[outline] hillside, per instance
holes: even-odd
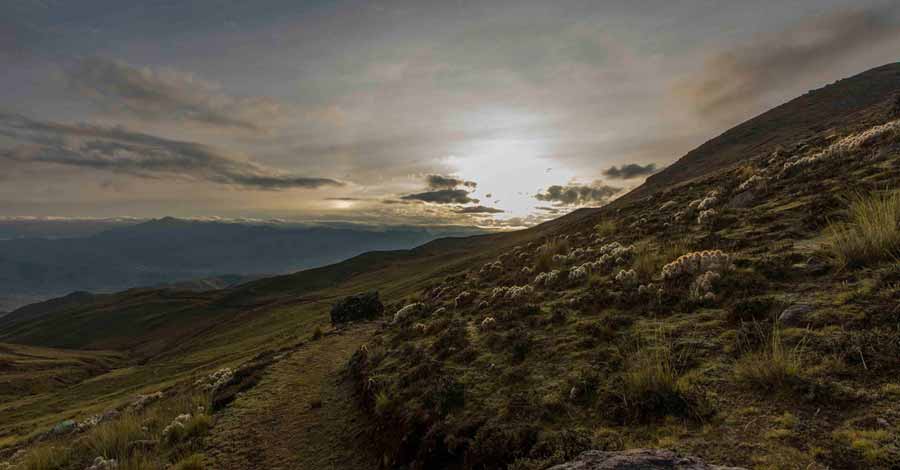
[[[790,147],[817,136],[827,135],[834,132],[863,129],[883,120],[885,112],[900,113],[900,62],[876,68],[810,92],[747,121],[706,142],[658,173],[650,176],[644,184],[628,195],[625,199],[649,195],[657,190],[688,181],[700,176],[735,165],[755,157],[769,154],[781,147]]]
[[[48,298],[78,290],[100,292],[111,292],[128,288],[180,283],[177,287],[197,288],[184,283],[200,284],[195,280],[215,278],[224,281],[230,276],[239,282],[263,275],[273,275],[334,263],[367,251],[411,248],[439,237],[480,233],[479,229],[465,227],[397,228],[378,229],[366,227],[321,227],[285,224],[210,222],[165,218],[110,229],[86,236],[52,238],[30,237],[0,240],[0,283],[4,284],[0,297],[7,298],[3,307],[16,306],[16,298]],[[226,281],[213,284],[234,285]]]
[[[128,468],[342,468],[402,468],[543,469],[575,458],[581,451],[663,448],[718,464],[763,469],[893,469],[900,463],[900,273],[895,257],[900,255],[900,130],[895,107],[898,66],[891,65],[839,82],[760,116],[705,144],[628,196],[606,207],[577,211],[559,219],[518,232],[436,240],[411,250],[369,252],[336,264],[210,292],[143,289],[66,300],[30,307],[0,318],[0,341],[68,360],[75,348],[85,355],[70,362],[84,378],[33,394],[16,396],[0,406],[0,444],[15,464],[26,467],[44,457],[58,468],[81,468],[98,456],[127,463]],[[349,325],[329,323],[329,310],[340,298],[377,288],[384,303],[384,317]],[[80,422],[94,416],[115,416],[77,429],[44,433],[68,419]],[[41,368],[0,369],[0,373],[39,376]],[[865,236],[873,225],[884,235]]]

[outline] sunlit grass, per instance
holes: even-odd
[[[64,468],[69,464],[71,451],[63,446],[45,445],[32,448],[26,455],[21,465],[24,470],[52,470]]]
[[[855,194],[849,198],[847,211],[849,221],[830,224],[826,231],[829,237],[828,247],[837,264],[842,267],[857,267],[897,257],[900,253],[900,190],[884,194]]]
[[[535,264],[535,272],[545,272],[551,270],[553,267],[553,256],[562,253],[566,253],[569,251],[570,243],[567,238],[558,237],[549,239],[542,245],[538,249]]]
[[[785,345],[779,328],[775,327],[769,335],[766,342],[761,350],[747,353],[736,363],[734,370],[735,376],[738,381],[760,389],[770,390],[779,388],[787,384],[792,380],[800,376],[802,365],[802,342],[793,347]]]

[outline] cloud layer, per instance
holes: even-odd
[[[453,189],[462,186],[470,188],[475,188],[478,184],[473,181],[467,181],[450,176],[446,176],[433,174],[427,176],[427,184],[430,189]]]
[[[401,197],[402,200],[413,201],[418,201],[437,204],[458,204],[479,203],[478,199],[469,198],[469,192],[462,189],[444,189],[442,190],[430,191],[406,195]]]
[[[19,142],[17,146],[0,148],[0,158],[16,164],[51,164],[108,171],[143,178],[171,177],[205,181],[247,189],[276,190],[295,188],[317,188],[325,186],[342,186],[342,182],[333,179],[286,174],[269,167],[250,161],[240,160],[202,144],[167,139],[129,131],[119,127],[106,127],[87,125],[72,125],[34,120],[18,115],[0,113],[0,134]]]
[[[612,166],[603,172],[603,176],[612,179],[631,179],[644,176],[647,176],[656,172],[657,170],[656,164],[651,163],[643,166],[639,164],[631,163],[620,166],[622,167]]]
[[[121,61],[97,57],[80,58],[66,70],[67,81],[74,90],[90,98],[107,110],[130,115],[141,119],[191,122],[210,126],[260,130],[263,122],[280,113],[279,105],[270,99],[262,98],[235,98],[222,93],[216,85],[200,79],[193,75],[170,69],[153,69],[149,67],[137,67]]]
[[[500,209],[479,205],[476,206],[471,206],[462,208],[456,211],[457,213],[462,214],[497,214],[505,212]]]
[[[575,206],[601,204],[608,202],[614,196],[622,191],[622,188],[608,186],[601,183],[595,183],[589,186],[573,184],[564,186],[556,185],[548,187],[546,191],[536,194],[535,198],[541,201],[551,202],[565,206]]]

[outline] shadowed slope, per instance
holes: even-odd
[[[828,129],[871,126],[874,120],[884,120],[878,114],[882,109],[873,108],[900,91],[900,62],[882,66],[813,91],[764,113],[729,130],[688,153],[673,164],[656,174],[648,177],[646,183],[621,199],[626,200],[649,195],[658,190],[685,182],[760,155],[769,153],[782,146],[794,144]],[[897,110],[883,109],[891,113]]]

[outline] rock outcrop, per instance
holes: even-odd
[[[572,461],[552,467],[547,470],[654,470],[658,469],[675,470],[746,470],[736,467],[726,467],[707,464],[698,458],[687,456],[681,456],[669,450],[653,449],[633,449],[628,451],[610,452],[592,450],[584,452]]]

